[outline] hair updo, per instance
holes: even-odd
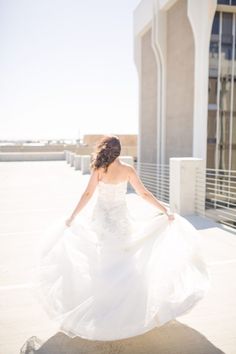
[[[116,136],[104,136],[99,142],[95,153],[93,153],[91,165],[91,168],[95,169],[104,168],[104,171],[107,172],[108,166],[120,155],[121,149],[121,144],[119,138]]]

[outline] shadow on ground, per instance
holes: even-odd
[[[24,345],[21,350],[20,354],[99,354],[184,354],[226,354],[216,347],[203,335],[194,329],[183,324],[175,320],[173,320],[162,326],[142,335],[123,340],[111,341],[90,341],[79,337],[71,338],[67,336],[63,333],[59,332],[40,345],[40,339],[37,343],[37,337],[31,337]]]
[[[211,219],[210,219],[206,217],[205,218],[199,217],[195,215],[188,215],[184,217],[198,230],[202,230],[210,228],[214,228],[216,227],[220,229],[223,229],[223,226],[219,223],[217,223]]]

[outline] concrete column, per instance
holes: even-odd
[[[198,183],[204,183],[203,180],[199,181],[198,176],[204,169],[205,164],[203,159],[195,158],[170,158],[170,209],[172,212],[176,212],[181,215],[189,215],[194,214],[196,209],[195,206],[197,197],[199,204],[199,198],[202,198],[203,202],[205,200],[205,196],[203,193],[199,196],[196,192]]]
[[[91,156],[89,155],[82,155],[81,158],[81,170],[82,174],[89,174],[90,172],[90,168]]]
[[[67,163],[70,164],[71,156],[72,152],[70,151],[68,151],[67,154]]]
[[[206,159],[207,144],[208,98],[208,86],[209,64],[209,45],[213,21],[217,6],[217,0],[188,0],[188,17],[192,27],[194,38],[195,56],[194,61],[195,65],[194,70],[194,110],[193,115],[194,119],[193,124],[193,156],[196,157]]]
[[[81,168],[81,155],[77,155],[77,153],[74,158],[74,164],[75,170],[80,170]]]
[[[74,159],[76,154],[72,152],[70,156],[70,166],[73,167],[74,165]]]
[[[70,163],[70,157],[71,151],[70,150],[66,150],[65,153],[65,158],[67,163]]]

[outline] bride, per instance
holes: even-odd
[[[121,148],[120,142],[117,137],[111,136],[113,137],[105,137],[99,144],[97,153],[92,163],[92,172],[90,180],[87,187],[80,200],[76,208],[69,219],[66,221],[66,225],[70,226],[74,218],[87,203],[93,194],[99,182],[114,184],[125,183],[129,181],[139,195],[146,200],[164,212],[170,221],[174,219],[174,216],[168,213],[166,208],[147,190],[137,175],[135,170],[132,166],[122,163],[119,159]]]
[[[60,331],[72,337],[78,336],[93,340],[117,340],[142,334],[169,321],[191,310],[206,294],[210,284],[208,271],[201,252],[198,233],[192,225],[178,214],[171,214],[145,187],[133,167],[121,162],[119,158],[121,147],[119,138],[115,136],[105,136],[99,143],[91,164],[91,174],[88,184],[72,214],[62,223],[60,222],[47,229],[46,236],[41,242],[39,259],[36,269],[37,294],[49,316],[58,322]],[[128,181],[137,193],[135,201],[135,209],[142,203],[149,205],[160,212],[147,218],[132,216],[131,195],[126,193]],[[97,193],[95,203],[84,213],[85,208],[91,197]]]

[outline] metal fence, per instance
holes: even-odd
[[[197,171],[195,198],[195,210],[196,214],[213,219],[214,220],[232,228],[236,229],[236,171],[230,170],[221,170],[211,169],[202,169]],[[169,165],[161,165],[149,163],[140,163],[139,166],[135,162],[135,167],[138,171],[140,177],[145,186],[161,201],[169,204],[170,200],[169,186],[170,174],[170,170]],[[191,182],[191,175],[190,177],[190,184]]]
[[[230,227],[236,228],[236,171],[226,170],[206,169],[206,171],[199,171],[197,176],[196,191],[196,196],[195,200],[196,204],[196,213],[202,215],[206,216],[214,220]]]
[[[169,204],[169,165],[158,164],[148,163],[139,163],[139,169],[137,163],[135,163],[135,168],[138,170],[139,176],[146,188],[152,192],[159,200]]]

